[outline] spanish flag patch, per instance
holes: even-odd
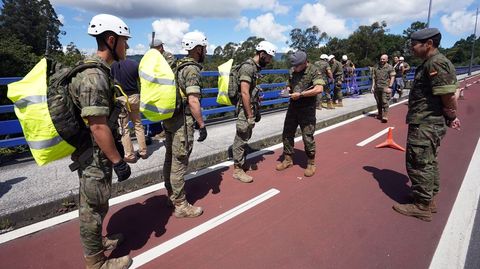
[[[438,72],[434,70],[435,71],[432,71],[429,73],[430,77],[436,76],[438,73]]]

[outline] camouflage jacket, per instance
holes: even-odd
[[[316,61],[315,64],[318,68],[322,76],[322,78],[326,83],[328,80],[328,70],[331,70],[331,68],[328,62],[324,60],[318,60],[320,61]]]
[[[249,90],[250,96],[257,85],[257,81],[260,77],[259,73],[261,69],[261,67],[257,64],[255,62],[252,58],[250,58],[240,64],[238,71],[238,80],[239,82],[244,81],[249,83],[251,85],[250,86]],[[240,92],[240,87],[239,90]]]
[[[169,65],[172,69],[175,68],[177,59],[175,57],[173,54],[167,51],[164,51],[162,54],[162,55],[165,59]]]
[[[335,59],[333,59],[333,63],[331,65],[332,75],[333,73],[334,78],[341,77],[343,74],[343,67],[342,63],[338,61]]]
[[[321,73],[317,66],[313,64],[308,63],[306,68],[300,72],[294,72],[293,68],[290,69],[289,74],[289,79],[288,83],[290,88],[292,92],[302,92],[310,89],[317,85],[325,86],[325,82],[322,77]],[[315,106],[316,104],[316,96],[301,98],[297,100],[290,100],[290,106],[296,107]]]
[[[407,124],[445,124],[445,120],[443,114],[443,107],[441,95],[455,93],[458,86],[455,67],[445,56],[437,51],[433,56],[426,60],[416,69],[415,76],[412,88],[409,94],[409,108],[406,119]]]
[[[390,80],[392,76],[395,76],[395,70],[390,64],[386,63],[382,66],[378,64],[377,64],[373,67],[372,72],[372,77],[373,77],[375,81],[375,86],[374,84],[375,89],[382,90],[390,86]]]

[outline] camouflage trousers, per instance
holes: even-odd
[[[239,111],[236,123],[236,136],[235,136],[232,148],[234,164],[238,166],[243,167],[245,163],[245,149],[247,145],[248,141],[251,137],[253,132],[253,127],[248,127],[247,119],[245,111],[241,108]]]
[[[98,147],[94,147],[92,158],[87,163],[80,166],[78,173],[80,181],[79,192],[79,210],[80,236],[85,256],[93,255],[103,250],[102,239],[102,227],[103,221],[108,211],[109,205],[109,199],[111,196],[112,174],[112,164],[105,156]]]
[[[184,116],[181,114],[164,121],[165,135],[165,146],[166,150],[163,171],[165,186],[172,202],[181,202],[186,200],[185,187],[185,176],[189,162],[189,158],[193,148],[194,134],[194,121],[191,115],[186,115],[186,124],[185,124]]]
[[[382,88],[375,88],[374,91],[374,95],[377,105],[377,109],[379,113],[388,112],[389,108],[389,102],[391,98],[392,93],[391,92],[387,92],[386,89]]]
[[[304,107],[293,107],[290,105],[287,111],[282,134],[284,154],[289,155],[294,155],[294,139],[297,128],[299,125],[302,134],[302,138],[304,143],[304,147],[307,157],[311,159],[315,157],[315,141],[313,135],[314,134],[316,121],[315,108],[314,106]]]
[[[408,175],[412,183],[412,190],[415,199],[423,203],[427,203],[431,200],[433,196],[439,192],[439,173],[437,157],[441,141],[446,133],[446,126],[441,124],[424,124],[420,125],[416,124],[410,124],[408,127],[407,146],[406,155],[406,167]]]
[[[335,78],[335,81],[333,93],[333,101],[337,101],[335,100],[341,101],[343,98],[342,86],[343,80],[343,76],[340,76]]]

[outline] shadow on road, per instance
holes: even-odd
[[[19,177],[11,179],[3,182],[0,182],[0,198],[11,190],[13,185],[23,181],[24,180],[28,178],[26,177]]]
[[[379,169],[375,167],[369,166],[364,166],[363,169],[371,173],[372,173],[373,177],[378,183],[381,190],[389,197],[393,200],[399,203],[405,203],[409,202],[409,195],[411,192],[410,186],[408,184],[410,179],[405,175],[392,170],[386,169]]]

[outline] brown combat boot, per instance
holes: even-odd
[[[245,171],[240,167],[236,165],[234,167],[233,178],[245,183],[249,183],[253,182],[253,178],[245,173]]]
[[[332,101],[331,100],[327,102],[327,109],[335,109],[335,106],[334,106]]]
[[[310,177],[314,175],[316,170],[315,161],[315,160],[313,157],[312,159],[308,159],[308,162],[307,167],[304,172],[304,174],[306,177]]]
[[[118,246],[124,241],[124,237],[123,234],[119,233],[117,234],[115,234],[102,237],[102,244],[104,248],[105,251],[114,249]]]
[[[203,212],[203,210],[201,207],[197,207],[190,204],[185,200],[180,202],[175,202],[175,207],[174,216],[178,218],[182,218],[189,217],[191,218],[200,216]]]
[[[128,255],[118,258],[107,259],[103,252],[103,251],[91,256],[85,256],[85,260],[86,266],[87,269],[126,269],[130,267],[133,261]]]
[[[282,171],[293,166],[293,162],[292,157],[291,155],[284,154],[284,160],[279,164],[277,164],[276,169],[278,171]]]
[[[336,106],[337,107],[343,107],[343,103],[342,100],[337,100],[339,101],[335,104]]]
[[[393,205],[393,209],[397,212],[404,215],[418,218],[424,221],[430,222],[432,219],[432,214],[428,204],[424,204],[417,202],[413,203],[407,204],[397,204]]]

